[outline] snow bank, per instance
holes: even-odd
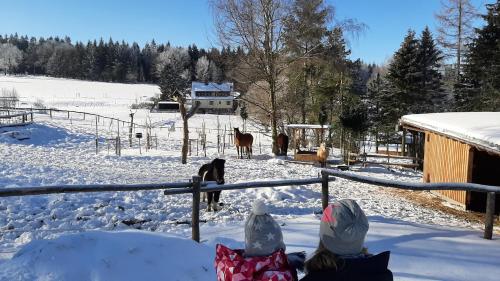
[[[438,113],[405,115],[401,119],[401,123],[411,125],[447,135],[453,137],[500,152],[500,112],[452,112],[448,113]]]
[[[203,244],[198,244],[192,240],[159,234],[138,231],[108,232],[95,231],[78,234],[63,235],[53,240],[36,240],[26,245],[10,260],[0,265],[0,280],[99,280],[213,280],[215,275],[213,267],[214,253],[213,249]]]

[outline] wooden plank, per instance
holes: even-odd
[[[349,163],[352,164],[376,164],[384,166],[384,165],[391,166],[398,166],[408,168],[414,168],[419,167],[419,164],[411,163],[392,163],[382,162],[368,161],[350,160],[349,159]]]
[[[200,231],[199,224],[200,202],[200,190],[201,182],[202,180],[200,176],[193,176],[192,180],[193,180],[192,192],[193,196],[192,205],[192,216],[191,220],[192,234],[192,240],[197,241],[195,242],[200,242]]]
[[[494,223],[495,205],[495,197],[496,197],[494,192],[488,192],[487,195],[486,210],[485,219],[485,223],[484,238],[487,239],[491,240],[492,239],[493,227]]]
[[[329,175],[326,173],[322,171],[322,210],[324,210],[328,207],[329,201]]]
[[[471,158],[470,153],[472,148],[467,144],[427,131],[425,135],[424,172],[423,171],[424,181],[431,183],[438,182],[469,182],[470,164]],[[466,203],[466,191],[461,191],[443,190],[438,192],[448,198],[464,206]]]
[[[404,159],[413,160],[417,159],[417,158],[409,156],[389,155],[385,154],[363,154],[349,153],[349,156],[362,157],[382,158],[399,159]]]

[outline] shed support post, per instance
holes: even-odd
[[[192,216],[191,220],[192,234],[192,240],[197,241],[195,242],[200,242],[199,216],[200,210],[200,197],[201,177],[199,176],[193,176],[192,181],[192,190],[193,194],[192,207]]]
[[[328,206],[329,202],[329,196],[328,183],[329,175],[323,171],[321,172],[322,178],[322,210],[323,210]]]
[[[495,208],[495,192],[488,192],[487,195],[486,206],[485,223],[484,238],[487,239],[491,240],[492,239],[493,229],[494,218]]]
[[[403,129],[402,140],[402,156],[406,156],[406,134],[407,130],[405,129]]]

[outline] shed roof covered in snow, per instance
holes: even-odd
[[[328,125],[324,125],[308,124],[290,124],[286,125],[287,128],[296,129],[328,129],[332,126]]]
[[[430,131],[453,138],[483,149],[500,153],[500,112],[450,112],[446,113],[439,113],[419,114],[405,115],[400,120],[401,126],[417,128]]]
[[[202,82],[192,82],[192,91],[196,91],[196,92],[200,91],[221,92],[231,92],[233,89],[233,83],[220,83],[210,82],[206,83]]]

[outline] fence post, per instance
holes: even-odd
[[[493,228],[495,209],[495,192],[488,192],[487,195],[486,210],[485,219],[485,223],[484,238],[487,239],[491,240],[492,238]]]
[[[200,206],[200,197],[201,177],[199,176],[193,176],[192,181],[192,190],[193,194],[192,207],[192,215],[191,219],[192,235],[192,239],[197,242],[201,241],[200,240],[199,218]]]
[[[329,176],[326,172],[322,171],[321,170],[322,180],[322,210],[323,210],[328,206],[329,202],[329,197],[328,182]]]
[[[96,149],[96,153],[97,155],[99,150],[98,146],[99,148],[98,140],[99,136],[98,135],[98,118],[96,115],[96,138],[95,143]]]

